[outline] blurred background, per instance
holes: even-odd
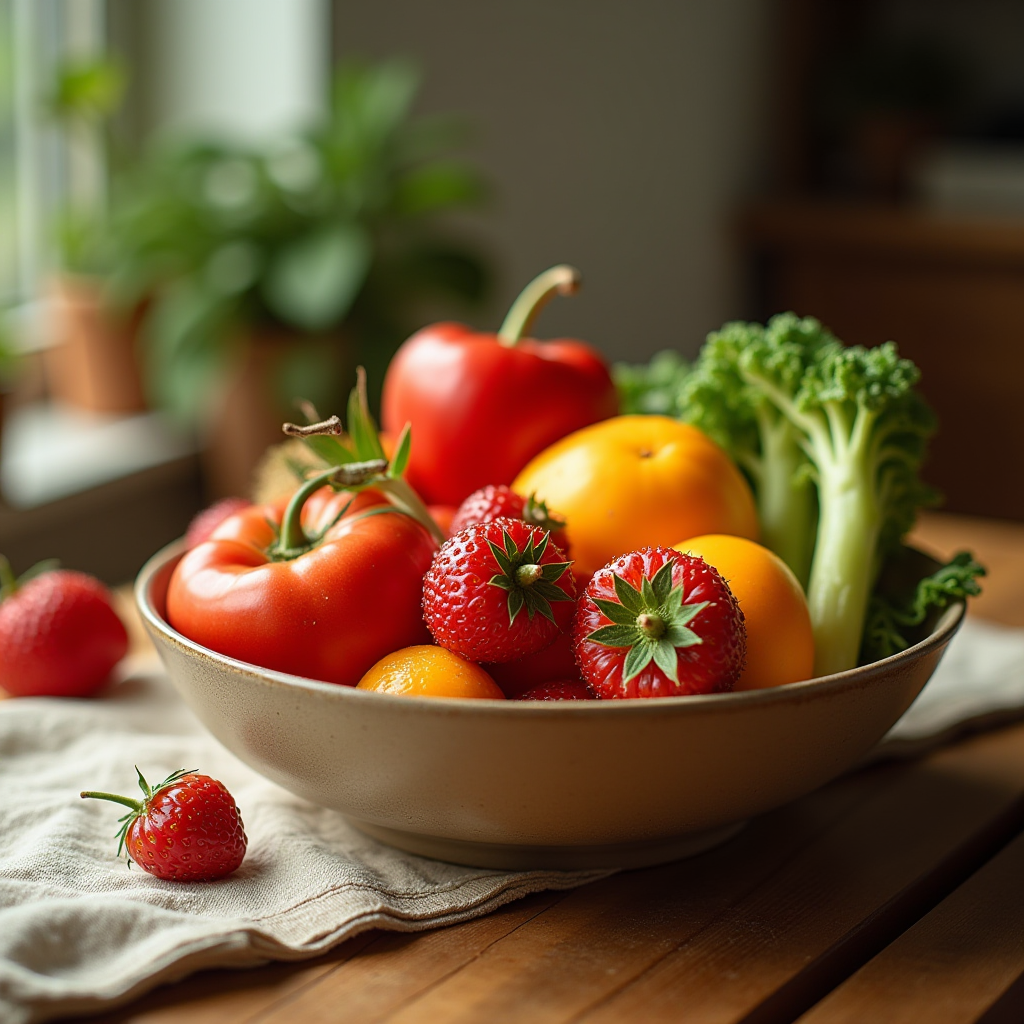
[[[891,338],[923,368],[923,389],[943,421],[926,473],[954,511],[1024,520],[1024,6],[1017,0],[636,0],[631,5],[562,0],[488,4],[456,0],[0,0],[0,547],[19,570],[48,555],[117,583],[126,580],[209,499],[248,490],[253,466],[300,394],[333,412],[363,363],[377,392],[390,354],[419,325],[454,318],[493,330],[522,284],[557,261],[579,265],[587,283],[578,297],[551,305],[537,333],[586,338],[611,360],[639,364],[666,348],[692,358],[707,332],[730,318],[764,318],[786,309],[818,317],[847,342],[873,345]]]

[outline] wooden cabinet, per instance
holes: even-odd
[[[742,236],[756,274],[758,314],[763,318],[783,309],[816,316],[846,342],[871,346],[892,338],[922,369],[922,389],[940,417],[940,430],[933,442],[925,476],[944,493],[948,510],[1024,520],[1024,221],[947,219],[899,208],[846,206],[810,201],[777,201],[748,208],[741,221]]]

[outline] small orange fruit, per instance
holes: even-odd
[[[566,531],[575,563],[573,572],[591,574],[616,557],[647,546],[669,546],[682,538],[715,532],[758,537],[758,520],[752,492],[744,477],[722,448],[694,427],[661,415],[630,415],[611,418],[568,435],[532,459],[512,484],[514,492],[525,495],[533,494],[567,519]]]
[[[404,696],[419,696],[505,699],[504,694],[488,673],[477,665],[444,648],[430,645],[418,645],[401,649],[386,656],[369,669],[359,682],[357,688]]]
[[[703,535],[675,545],[676,549],[703,557],[706,562],[715,567],[727,582],[743,611],[747,633],[747,665],[735,686],[736,690],[759,689],[812,678],[814,658],[813,634],[806,599],[798,580],[786,564],[767,548],[741,537],[721,535]]]

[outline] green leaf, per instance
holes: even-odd
[[[593,602],[604,615],[614,623],[632,626],[636,625],[637,615],[616,602],[603,599],[594,598]]]
[[[682,648],[702,644],[704,640],[696,633],[685,626],[670,623],[663,635],[662,640],[668,642],[675,648]]]
[[[711,602],[705,601],[697,604],[692,604],[682,605],[678,610],[674,610],[671,614],[669,623],[670,627],[683,627],[705,608]]]
[[[358,461],[367,461],[386,458],[379,436],[376,424],[369,410],[366,391],[366,376],[363,367],[357,367],[357,386],[351,390],[348,404],[346,429],[351,439],[353,449]]]
[[[512,582],[515,575],[515,568],[512,561],[503,549],[488,539],[487,542],[492,554],[496,561],[502,574]]]
[[[411,448],[411,423],[407,423],[400,434],[388,472],[389,477],[397,478],[403,475],[408,464]]]
[[[523,608],[526,602],[522,591],[518,589],[514,589],[510,591],[508,601],[509,621],[510,625],[514,623],[516,617]]]
[[[335,224],[317,228],[281,248],[270,263],[263,285],[263,295],[271,311],[287,323],[306,331],[322,331],[341,323],[364,283],[372,258],[372,247],[366,232],[355,224]]]
[[[616,594],[621,604],[630,611],[637,615],[646,610],[642,595],[636,590],[623,578],[613,572],[613,583]]]
[[[669,561],[659,569],[652,581],[651,585],[656,601],[659,605],[663,604],[669,596],[672,589],[672,575],[675,562]]]
[[[542,566],[543,578],[548,581],[555,582],[560,579],[571,566],[572,562],[565,562],[563,563],[547,563]]]
[[[479,174],[467,164],[454,162],[437,162],[411,170],[397,186],[395,201],[396,212],[406,216],[415,216],[455,207],[472,206],[482,199],[484,192]]]
[[[658,668],[673,682],[678,684],[678,660],[675,646],[664,638],[654,646],[653,659]]]
[[[645,669],[654,656],[657,645],[650,643],[643,643],[635,646],[629,651],[623,666],[623,684],[627,683]]]
[[[514,588],[514,584],[507,576],[500,574],[496,574],[487,582],[491,585],[510,591]]]
[[[637,628],[619,624],[614,624],[597,629],[587,636],[587,640],[607,647],[631,647],[642,639],[642,635]]]
[[[356,455],[343,445],[338,438],[324,435],[316,435],[302,439],[308,448],[312,451],[328,465],[343,465],[359,460]]]
[[[541,578],[527,588],[527,593],[536,595],[548,602],[572,602],[573,598],[568,595],[560,588],[542,578]]]
[[[655,593],[650,579],[645,576],[641,581],[641,596],[646,610],[653,610],[657,608],[660,603]]]

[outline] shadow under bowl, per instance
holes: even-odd
[[[189,641],[166,623],[164,607],[168,581],[184,547],[179,542],[157,553],[139,573],[135,596],[147,629],[178,691],[214,737],[251,768],[300,797],[340,811],[359,830],[409,852],[458,863],[504,869],[633,868],[699,853],[736,833],[745,820],[802,796],[852,767],[904,713],[930,677],[965,614],[962,602],[947,608],[923,640],[897,655],[856,669],[771,689],[681,698],[580,702],[532,702],[398,697],[307,679],[237,661]]]

